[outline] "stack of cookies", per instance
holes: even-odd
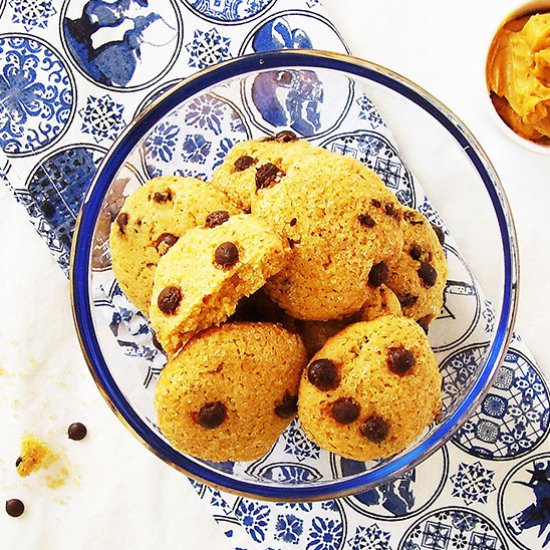
[[[402,206],[374,173],[354,159],[316,147],[286,131],[273,137],[236,144],[208,183],[191,178],[163,177],[152,179],[128,197],[112,226],[110,237],[113,270],[126,296],[148,317],[168,360],[156,387],[155,402],[160,429],[175,448],[199,458],[217,461],[254,460],[267,453],[297,412],[308,436],[323,448],[355,460],[389,457],[415,440],[439,412],[441,404],[441,377],[426,335],[430,322],[440,313],[447,273],[441,229],[432,226],[419,212]]]

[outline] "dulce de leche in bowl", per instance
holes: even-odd
[[[506,124],[518,135],[539,145],[550,146],[550,12],[525,15],[507,21],[495,34],[488,54],[486,68],[486,79],[492,102],[497,112]]]

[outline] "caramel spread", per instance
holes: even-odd
[[[492,43],[487,61],[486,72],[487,82],[493,103],[501,118],[520,136],[550,146],[550,12],[523,17],[506,23],[497,33]]]

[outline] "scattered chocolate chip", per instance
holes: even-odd
[[[7,514],[12,517],[18,517],[23,514],[25,509],[24,504],[21,500],[17,499],[8,499],[5,504],[5,509]]]
[[[234,167],[236,171],[243,171],[247,169],[254,164],[255,164],[256,160],[252,157],[247,155],[244,155],[240,157],[234,162]]]
[[[289,223],[290,226],[293,227],[295,226],[297,222],[297,218],[292,218]]]
[[[432,319],[432,315],[427,315],[417,320],[417,324],[423,329],[426,334],[428,334],[429,325]]]
[[[225,405],[219,401],[205,404],[200,410],[197,417],[199,424],[205,428],[209,429],[213,429],[219,426],[224,422],[227,413]]]
[[[168,189],[164,192],[155,192],[153,195],[153,200],[158,203],[164,203],[170,201],[172,198],[172,193],[170,189]]]
[[[129,219],[129,217],[127,213],[120,213],[117,217],[117,223],[122,234],[126,233],[125,232],[125,227],[127,226]]]
[[[395,208],[393,204],[389,203],[388,202],[385,206],[385,213],[389,216],[396,220],[400,220],[400,215],[399,211]]]
[[[380,201],[376,199],[372,199],[371,202],[371,203],[374,207],[379,208],[381,207],[381,203]]]
[[[170,248],[178,241],[178,237],[170,233],[162,233],[155,242],[155,247],[157,251],[158,251],[160,255],[164,255],[168,250]]]
[[[442,229],[438,226],[432,223],[431,226],[437,237],[442,247],[444,245],[445,241],[445,235]]]
[[[15,464],[16,468],[21,464],[22,460],[23,460],[21,456],[19,456],[16,460]]]
[[[238,261],[239,257],[239,251],[237,247],[234,243],[230,242],[224,242],[217,247],[214,254],[214,258],[217,265],[223,268],[227,268],[232,266]]]
[[[409,350],[401,346],[397,347],[389,347],[387,355],[387,363],[390,370],[394,373],[402,376],[415,366],[416,360],[414,354]]]
[[[285,131],[278,132],[275,136],[275,141],[286,143],[295,141],[298,139],[295,133],[289,130],[283,130]]]
[[[403,294],[398,294],[398,299],[402,307],[409,307],[413,305],[417,302],[418,298],[417,296],[414,296],[408,293],[401,293]]]
[[[423,252],[421,247],[416,244],[413,244],[410,249],[409,251],[409,255],[416,261],[420,260],[422,253]]]
[[[70,424],[67,431],[69,439],[76,441],[79,441],[85,438],[87,434],[87,429],[85,425],[79,422]]]
[[[326,391],[334,389],[339,385],[339,377],[337,368],[333,361],[329,359],[317,359],[309,365],[307,374],[309,382],[322,391]]]
[[[348,424],[354,422],[359,417],[360,411],[360,405],[351,398],[340,398],[332,404],[332,416],[339,424]]]
[[[275,165],[271,163],[266,163],[257,168],[256,173],[255,180],[257,189],[262,189],[268,187],[273,184],[277,182],[286,174]]]
[[[157,335],[154,333],[153,332],[152,338],[152,342],[155,347],[156,348],[163,353],[164,353],[164,349],[163,349],[162,345],[158,339]]]
[[[212,228],[221,225],[227,221],[228,221],[230,217],[229,212],[222,210],[216,211],[211,213],[206,217],[205,222],[205,226],[208,228]]]
[[[369,273],[368,280],[368,284],[372,287],[378,287],[381,285],[386,283],[389,277],[389,270],[385,262],[380,262],[373,265]]]
[[[436,283],[437,277],[437,272],[433,266],[429,262],[422,261],[420,266],[417,272],[424,285],[427,287],[432,287]]]
[[[275,414],[281,418],[285,419],[290,418],[296,414],[297,410],[297,396],[290,395],[287,391],[285,394],[281,402],[277,403],[275,407]]]
[[[361,431],[362,435],[371,441],[375,443],[379,443],[383,441],[387,436],[389,431],[389,427],[387,422],[381,417],[377,415],[373,415],[367,419],[361,427]]]
[[[375,226],[376,224],[375,220],[368,214],[360,214],[358,217],[358,221],[362,226],[371,228]]]
[[[157,304],[159,308],[163,313],[168,314],[173,314],[177,309],[181,301],[182,297],[182,293],[179,287],[174,286],[170,286],[163,289],[159,294],[157,300]]]

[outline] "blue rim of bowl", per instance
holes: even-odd
[[[99,389],[115,413],[142,443],[163,460],[192,478],[242,496],[280,501],[322,500],[358,493],[397,477],[427,458],[446,442],[482,400],[505,354],[511,337],[517,306],[517,285],[519,275],[517,241],[510,209],[502,186],[486,154],[468,129],[447,107],[411,81],[381,66],[343,54],[311,50],[284,50],[243,56],[201,71],[169,90],[132,122],[120,136],[102,162],[82,206],[73,240],[71,271],[71,294],[74,320],[82,349],[92,375]],[[329,481],[325,484],[283,487],[241,480],[206,466],[178,452],[149,428],[128,403],[110,373],[97,339],[91,314],[89,289],[91,252],[94,228],[108,187],[130,152],[160,119],[183,101],[211,86],[228,79],[259,70],[288,68],[289,67],[328,69],[355,75],[378,83],[409,99],[436,119],[455,139],[469,158],[485,185],[497,217],[502,240],[505,271],[501,314],[479,378],[456,410],[447,418],[418,446],[373,471],[368,471],[348,479]]]

